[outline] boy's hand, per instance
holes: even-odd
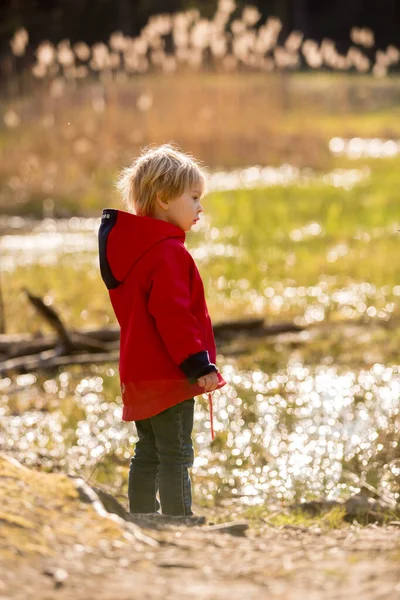
[[[197,381],[197,382],[200,387],[204,387],[206,392],[210,392],[216,389],[218,386],[219,381],[218,380],[217,374],[215,371],[200,377]]]

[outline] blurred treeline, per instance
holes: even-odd
[[[217,0],[2,0],[0,4],[0,58],[8,54],[10,39],[16,30],[23,27],[29,31],[31,49],[35,48],[39,43],[46,39],[54,43],[66,38],[73,42],[84,41],[90,44],[107,40],[112,32],[121,31],[126,35],[137,36],[153,14],[170,13],[197,8],[203,17],[209,18],[216,12]],[[370,27],[375,32],[376,46],[382,48],[389,44],[398,44],[400,40],[400,2],[396,0],[333,0],[326,2],[319,0],[254,0],[250,3],[243,0],[238,0],[236,8],[237,13],[241,14],[244,6],[250,4],[258,8],[264,21],[269,16],[277,16],[283,24],[281,36],[285,37],[291,30],[301,30],[305,36],[319,41],[325,37],[335,40],[339,51],[347,51],[349,44],[349,32],[352,27]],[[6,69],[3,60],[0,65]]]

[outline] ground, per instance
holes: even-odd
[[[212,600],[226,598],[234,600],[267,598],[297,600],[361,598],[365,600],[400,599],[400,529],[371,527],[321,533],[317,530],[288,529],[278,530],[267,526],[257,532],[250,530],[245,537],[235,537],[227,533],[217,533],[200,527],[192,528],[177,527],[160,532],[147,532],[159,542],[156,548],[136,543],[117,545],[103,541],[102,547],[88,552],[78,545],[48,558],[35,558],[19,557],[0,567],[1,581],[0,597],[25,600],[33,595],[38,599],[80,600],[94,598],[101,600],[162,599],[166,600],[181,599]]]
[[[400,522],[385,526],[349,524],[344,523],[336,529],[326,528],[323,520],[306,526],[289,524],[278,526],[261,517],[240,523],[212,524],[213,512],[208,509],[206,525],[187,525],[165,522],[157,517],[130,522],[106,512],[96,497],[83,501],[78,482],[62,474],[47,474],[28,469],[4,455],[0,455],[0,600],[25,600],[32,596],[39,600],[86,600],[177,599],[215,600],[228,598],[234,600],[267,598],[284,600],[334,600],[352,598],[367,600],[400,599]]]

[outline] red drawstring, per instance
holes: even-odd
[[[214,432],[213,415],[213,408],[212,397],[212,393],[208,393],[209,405],[210,416],[211,434],[211,439],[213,440],[215,436]]]

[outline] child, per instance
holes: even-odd
[[[119,369],[123,402],[123,421],[135,421],[138,439],[130,466],[128,493],[131,513],[148,513],[157,511],[156,491],[158,486],[163,515],[191,515],[191,485],[188,468],[192,466],[194,457],[191,436],[193,424],[194,396],[220,388],[226,384],[215,365],[216,351],[211,322],[206,305],[202,281],[193,259],[184,245],[185,235],[198,220],[202,211],[201,198],[205,191],[205,177],[198,163],[191,157],[166,144],[145,152],[123,171],[118,186],[130,212],[104,208],[99,233],[100,266],[102,277],[109,291],[111,302],[121,329]]]

